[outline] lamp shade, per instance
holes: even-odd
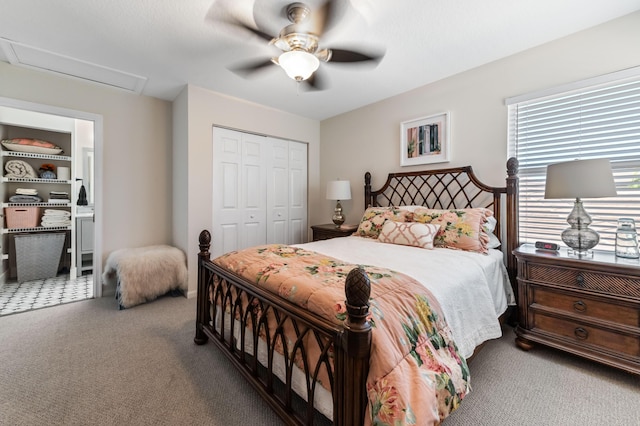
[[[552,199],[595,198],[617,196],[614,180],[609,159],[601,158],[599,159],[576,160],[554,164],[547,166],[545,192],[544,199]]]
[[[297,81],[302,81],[307,79],[319,68],[319,61],[317,57],[309,53],[302,50],[293,50],[282,53],[277,60],[279,64],[284,70],[289,77]]]
[[[330,181],[327,186],[326,197],[329,200],[351,200],[350,181],[346,180],[337,180],[335,181]]]

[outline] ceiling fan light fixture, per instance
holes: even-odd
[[[297,81],[302,81],[307,79],[319,68],[319,59],[314,55],[302,50],[292,50],[283,53],[279,56],[278,61],[279,64],[284,70],[289,77]]]

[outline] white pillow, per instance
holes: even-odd
[[[496,218],[492,214],[492,216],[487,217],[487,220],[483,227],[484,232],[489,235],[489,241],[486,248],[497,248],[501,246],[501,243],[499,239],[493,232],[496,228],[497,222]]]
[[[432,249],[434,238],[440,229],[439,225],[411,222],[403,222],[387,221],[384,225],[379,235],[378,240],[384,243],[412,246],[428,249]]]
[[[488,234],[492,234],[495,229],[497,222],[496,218],[492,215],[486,218],[486,222],[483,226],[483,230]]]
[[[489,233],[489,241],[487,244],[487,248],[491,249],[498,248],[501,246],[501,242],[500,241],[496,235],[492,233]]]

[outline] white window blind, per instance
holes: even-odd
[[[614,250],[617,221],[619,217],[632,217],[640,229],[640,69],[635,69],[628,78],[629,70],[625,71],[625,78],[620,80],[620,73],[607,78],[598,77],[592,85],[581,82],[564,91],[555,89],[553,94],[542,97],[524,96],[507,100],[509,119],[509,154],[519,159],[519,234],[520,242],[548,241],[562,243],[560,233],[569,226],[566,221],[575,200],[544,200],[546,165],[576,159],[607,158],[611,161],[618,197],[583,199],[585,208],[592,218],[591,228],[600,233],[600,243],[596,248],[604,250]]]

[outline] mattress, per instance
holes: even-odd
[[[515,305],[515,299],[503,259],[503,252],[491,248],[487,254],[442,248],[427,249],[383,243],[375,239],[352,236],[297,245],[305,248],[352,263],[385,267],[408,275],[420,282],[432,292],[441,306],[461,355],[469,359],[476,347],[487,340],[498,338],[502,335],[498,317],[504,313],[509,305]]]

